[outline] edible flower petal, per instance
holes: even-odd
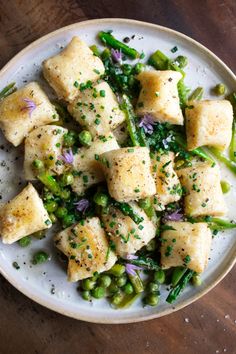
[[[30,118],[33,112],[36,108],[37,106],[35,102],[30,99],[26,98],[23,99],[23,100],[26,104],[25,106],[21,108],[21,112],[22,111],[28,110],[29,112],[29,113]]]
[[[169,135],[167,138],[162,140],[162,143],[165,149],[167,149],[169,146],[169,144],[172,140],[172,135]]]
[[[177,209],[177,210],[170,214],[165,214],[164,219],[166,221],[182,221],[183,219],[183,214],[181,213],[181,209]]]
[[[133,260],[138,259],[138,256],[136,255],[131,254],[127,254],[126,259],[129,260]]]
[[[126,269],[126,273],[130,275],[134,276],[136,275],[136,271],[138,270],[142,270],[143,268],[139,266],[134,265],[129,263],[127,263],[125,267]]]
[[[116,49],[116,50],[112,48],[111,50],[111,54],[113,61],[118,63],[121,64],[122,62],[122,53],[121,49],[119,50]]]
[[[76,206],[76,210],[81,212],[84,213],[85,213],[89,206],[89,202],[88,200],[84,198],[85,199],[82,199],[79,201],[73,204]]]
[[[71,148],[69,150],[65,150],[62,155],[59,156],[60,159],[64,161],[64,162],[68,164],[72,164],[74,160],[74,158]]]
[[[144,129],[144,132],[147,134],[152,134],[154,129],[153,130],[153,126],[156,124],[153,120],[153,117],[149,114],[145,114],[141,119],[139,123],[139,127]]]

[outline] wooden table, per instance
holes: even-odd
[[[29,354],[33,353],[48,354],[81,353],[86,354],[94,353],[121,354],[141,353],[176,354],[192,354],[236,353],[236,308],[235,303],[236,277],[235,268],[214,290],[194,304],[178,312],[163,318],[141,323],[125,325],[100,325],[85,323],[61,316],[46,309],[28,299],[11,286],[4,278],[0,276],[0,354]],[[16,53],[34,40],[51,31],[72,23],[88,19],[108,17],[121,17],[147,21],[173,28],[190,36],[199,41],[214,52],[236,73],[236,0],[135,0],[117,1],[113,0],[87,1],[59,0],[0,0],[0,68]]]

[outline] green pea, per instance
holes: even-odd
[[[64,207],[58,207],[56,211],[55,212],[56,217],[60,218],[64,218],[67,214],[67,209]]]
[[[21,247],[25,247],[29,246],[31,242],[31,238],[28,236],[26,236],[24,237],[18,241],[18,243]]]
[[[62,199],[67,200],[70,198],[71,194],[70,190],[68,189],[64,189],[62,190],[60,195]]]
[[[118,287],[122,287],[126,284],[127,280],[127,276],[125,274],[120,277],[116,279],[116,283]]]
[[[102,287],[101,286],[94,288],[91,292],[92,296],[97,299],[100,299],[104,297],[105,295],[105,289]]]
[[[95,288],[96,282],[90,278],[88,278],[83,280],[82,281],[82,286],[83,290],[85,290],[89,291]]]
[[[215,94],[218,96],[224,95],[226,91],[226,86],[224,84],[220,83],[221,84],[217,84],[214,88],[214,90],[213,88]]]
[[[157,283],[151,282],[148,284],[148,288],[149,292],[154,293],[158,292],[159,288],[159,285]]]
[[[117,284],[112,282],[109,287],[108,289],[111,294],[113,294],[119,291],[119,286],[118,288]]]
[[[145,210],[150,208],[151,206],[151,199],[148,197],[144,199],[142,199],[139,201],[139,205],[141,208]]]
[[[67,186],[73,184],[74,180],[74,178],[72,174],[70,173],[66,173],[61,176],[61,180],[60,181],[63,186]]]
[[[200,286],[202,283],[201,277],[198,275],[194,275],[192,278],[192,282],[194,286]]]
[[[163,284],[165,281],[165,274],[164,270],[161,269],[157,271],[154,274],[154,281],[160,283],[158,284]]]
[[[133,293],[134,289],[131,283],[126,283],[123,288],[123,291],[126,292],[124,293],[128,295]]]
[[[144,298],[145,304],[146,304],[150,306],[156,306],[158,304],[159,300],[159,296],[157,294],[151,293],[153,294],[148,294],[145,298],[145,300]]]
[[[115,264],[109,271],[109,273],[117,277],[121,276],[125,271],[125,266],[120,264]]]
[[[126,75],[130,75],[130,74],[132,70],[132,66],[129,64],[123,64],[122,67],[123,73]]]
[[[80,132],[79,135],[79,140],[82,145],[86,146],[90,146],[92,142],[92,136],[90,132],[86,130],[84,130]]]
[[[33,259],[32,262],[34,265],[39,264],[41,264],[45,262],[49,259],[49,255],[45,252],[43,251],[39,251],[37,252],[33,255]]]
[[[179,56],[174,60],[177,62],[178,62],[180,68],[183,68],[187,66],[188,62],[188,60],[186,56]]]
[[[89,291],[88,290],[84,290],[84,292],[83,290],[81,294],[83,299],[87,301],[90,301],[91,299],[91,295]]]
[[[219,182],[221,183],[221,188],[223,193],[225,194],[229,192],[231,188],[230,184],[226,181],[221,180],[223,181]]]
[[[96,204],[100,206],[105,207],[109,204],[108,203],[109,198],[107,194],[99,192],[98,192],[95,194],[93,199]]]
[[[75,133],[73,132],[69,132],[65,134],[64,134],[63,138],[64,142],[63,140],[63,145],[66,147],[72,147],[75,143],[76,142]]]
[[[110,286],[111,282],[111,277],[107,275],[103,275],[99,278],[98,282],[101,287],[108,288]]]
[[[39,170],[44,168],[44,164],[43,161],[39,160],[40,159],[35,159],[32,164],[35,169]]]
[[[116,306],[120,304],[123,299],[122,293],[117,293],[113,295],[111,299],[111,303]]]
[[[44,205],[46,209],[49,213],[56,211],[56,210],[58,206],[58,205],[55,201],[51,200],[49,201],[47,201]]]
[[[63,225],[63,227],[68,227],[72,225],[74,222],[75,224],[75,218],[73,214],[69,214],[65,215],[62,219]]]
[[[138,74],[142,72],[142,70],[143,72],[145,68],[145,64],[141,63],[137,63],[134,67],[134,70],[135,74]]]
[[[50,219],[53,224],[57,222],[57,219],[55,215],[56,214],[50,213],[49,216]]]

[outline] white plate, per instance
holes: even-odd
[[[23,293],[35,301],[53,310],[71,317],[92,322],[107,323],[124,323],[140,321],[158,317],[168,314],[189,304],[207,292],[221,280],[235,263],[236,241],[233,231],[220,234],[214,238],[209,265],[203,276],[203,283],[200,288],[188,287],[173,307],[165,302],[166,292],[162,295],[162,300],[159,306],[154,308],[149,307],[143,308],[139,301],[130,308],[125,310],[113,310],[105,300],[96,300],[91,304],[82,300],[77,292],[76,285],[67,282],[64,266],[57,260],[56,253],[51,237],[39,241],[35,240],[29,248],[25,249],[16,244],[9,246],[0,243],[0,270],[4,277],[8,279],[10,283]],[[117,19],[105,19],[82,22],[60,29],[38,40],[16,55],[0,72],[0,78],[1,88],[15,80],[18,87],[32,80],[40,80],[42,60],[60,51],[61,47],[66,45],[74,35],[78,35],[90,45],[96,42],[96,34],[101,30],[113,30],[114,35],[119,39],[130,37],[135,34],[135,38],[130,41],[130,46],[146,53],[146,57],[158,48],[171,57],[181,54],[187,56],[189,60],[187,71],[186,83],[191,87],[203,86],[205,90],[205,97],[210,97],[210,88],[220,82],[224,82],[230,90],[235,89],[235,75],[216,56],[203,46],[186,36],[169,29],[151,24],[131,20]],[[22,167],[23,148],[16,149],[6,143],[4,137],[0,134],[0,143],[6,146],[6,150],[0,150],[1,157],[0,166],[0,194],[3,202],[15,195],[23,186],[25,182],[22,177]],[[235,179],[229,171],[222,169],[222,177],[232,184],[231,193],[225,197],[230,211],[229,218],[236,218],[236,188]],[[43,265],[31,266],[32,253],[39,248],[49,249],[52,255],[51,261]],[[12,265],[13,261],[17,261],[20,266],[20,270],[16,270]],[[172,54],[170,50],[173,46],[178,46],[178,53]],[[23,184],[18,185],[22,178]],[[6,167],[2,162],[6,160]]]

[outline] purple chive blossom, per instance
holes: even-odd
[[[136,270],[143,270],[143,268],[129,263],[127,263],[125,267],[126,269],[126,273],[128,273],[130,275],[135,276],[136,274]]]
[[[170,214],[165,214],[164,219],[166,221],[182,221],[183,219],[183,215],[180,211],[182,210],[179,209]]]
[[[73,204],[76,206],[76,210],[81,212],[84,213],[85,213],[89,206],[89,201],[86,199],[81,199],[81,200]]]
[[[64,151],[62,155],[59,156],[60,159],[64,161],[64,163],[68,164],[72,164],[74,160],[74,158],[71,148],[68,150]]]
[[[150,134],[154,133],[153,132],[153,127],[156,123],[153,120],[152,116],[148,114],[145,114],[141,119],[139,123],[139,127],[144,129],[145,133]]]
[[[167,149],[169,147],[168,142],[169,144],[172,140],[172,135],[169,136],[165,139],[162,140],[162,143],[165,149]]]
[[[133,260],[138,259],[138,256],[131,254],[127,254],[126,259],[129,260]]]
[[[21,111],[26,111],[26,109],[29,113],[30,118],[33,112],[36,108],[37,106],[34,101],[30,100],[31,99],[24,98],[23,101],[27,103],[26,104],[25,106],[21,108]]]
[[[122,53],[121,49],[119,50],[116,49],[116,50],[112,48],[111,50],[111,54],[113,61],[118,63],[121,64],[122,62]]]

